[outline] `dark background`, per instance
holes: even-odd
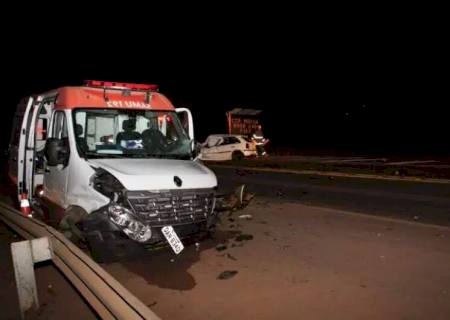
[[[448,132],[449,101],[448,28],[443,17],[439,16],[440,9],[375,7],[359,8],[352,5],[336,8],[325,7],[313,9],[300,7],[286,8],[272,3],[263,8],[259,5],[244,7],[219,6],[191,8],[197,15],[181,10],[175,12],[169,8],[139,8],[132,4],[116,6],[113,13],[100,7],[93,13],[91,7],[75,6],[63,9],[65,14],[51,14],[48,18],[38,19],[31,13],[2,27],[5,35],[3,50],[1,148],[7,147],[14,109],[20,98],[31,93],[40,93],[59,86],[81,84],[86,79],[160,84],[160,92],[165,94],[178,106],[189,107],[194,112],[196,137],[202,142],[208,134],[226,132],[225,112],[236,107],[264,109],[263,130],[274,147],[294,149],[300,152],[351,153],[382,155],[443,156],[450,155]],[[69,11],[73,11],[74,18],[69,18]]]

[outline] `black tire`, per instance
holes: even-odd
[[[86,218],[87,212],[82,208],[78,206],[72,206],[65,210],[64,215],[59,224],[59,229],[71,242],[80,247],[82,247],[85,240],[82,234],[82,232],[79,228],[79,224],[82,220]]]
[[[234,151],[232,154],[232,160],[235,161],[240,161],[244,159],[244,154],[240,151]]]
[[[116,234],[115,232],[99,232],[87,235],[87,241],[89,250],[92,257],[96,262],[103,263],[109,263],[122,261],[142,256],[147,252],[144,247],[120,234]]]
[[[142,244],[136,242],[130,239],[116,226],[110,221],[104,213],[101,210],[90,214],[79,224],[80,228],[83,232],[84,242],[92,258],[96,261],[102,263],[106,263],[124,260],[142,255],[146,252]]]

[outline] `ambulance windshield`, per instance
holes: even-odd
[[[75,109],[73,115],[75,136],[79,154],[86,158],[126,158],[130,157],[143,158],[158,158],[191,159],[191,142],[175,112],[169,111],[160,111],[117,109]]]

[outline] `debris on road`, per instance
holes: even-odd
[[[419,216],[414,216],[413,219],[415,220],[419,220]]]
[[[239,271],[233,270],[228,270],[224,271],[216,278],[220,280],[224,280],[229,279],[235,276],[238,272]]]
[[[253,218],[252,215],[248,214],[242,214],[244,215],[239,215],[239,219],[251,220]]]
[[[245,206],[249,204],[249,203],[255,196],[255,194],[253,193],[246,192],[245,194],[244,192],[243,199],[243,203]]]
[[[227,257],[232,260],[237,261],[237,259],[233,256],[231,254],[227,253]]]
[[[255,194],[247,192],[244,184],[235,189],[234,193],[230,193],[226,194],[218,195],[216,199],[216,210],[220,212],[223,211],[234,211],[246,207],[255,196]]]
[[[219,252],[227,249],[227,245],[223,244],[218,244],[215,249],[217,250],[215,251],[219,251]]]
[[[50,294],[55,295],[55,292],[53,288],[52,284],[50,284],[47,286],[47,290]]]
[[[242,235],[238,235],[235,239],[235,241],[239,242],[244,241],[251,240],[253,239],[253,235],[247,234],[240,234]]]

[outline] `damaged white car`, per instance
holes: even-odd
[[[251,157],[257,155],[255,143],[251,139],[241,135],[223,134],[215,134],[209,136],[201,146],[200,159],[208,161],[240,160],[246,157]]]

